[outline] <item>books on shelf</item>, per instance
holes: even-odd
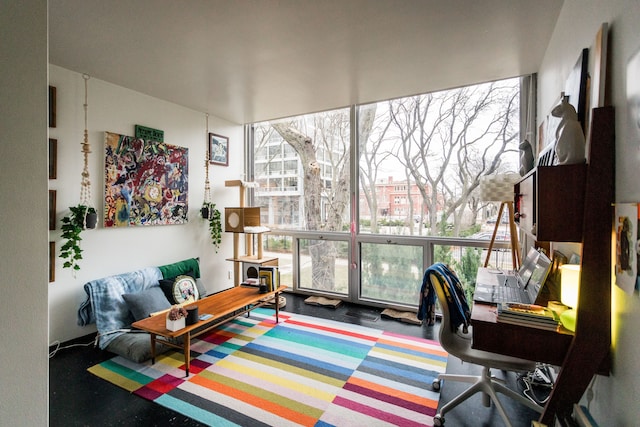
[[[260,283],[262,283],[264,278],[265,283],[267,286],[267,293],[276,290],[280,285],[280,278],[279,271],[277,266],[260,266],[258,271]]]
[[[549,330],[556,330],[559,324],[559,319],[558,315],[547,307],[532,304],[512,303],[500,303],[497,308],[497,322],[506,323],[531,327]]]

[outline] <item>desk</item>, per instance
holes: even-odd
[[[472,348],[554,365],[561,366],[574,338],[574,334],[560,326],[556,332],[518,325],[506,324],[497,322],[496,306],[489,304],[473,303],[471,319],[473,338]],[[477,278],[477,282],[492,283],[491,278],[484,275],[492,275],[485,269],[480,267]]]
[[[611,236],[613,213],[615,170],[615,109],[609,106],[592,109],[590,130],[587,143],[589,158],[598,160],[587,164],[584,194],[584,212],[572,215],[583,224],[581,236],[582,247],[580,288],[576,330],[574,335],[555,333],[542,335],[549,340],[530,340],[530,328],[507,328],[491,322],[491,316],[476,306],[472,322],[474,326],[474,343],[491,351],[501,352],[505,351],[539,360],[552,362],[561,366],[554,388],[539,421],[548,425],[554,425],[554,416],[571,414],[572,405],[579,402],[597,372],[608,374],[610,366],[611,330]],[[553,183],[546,187],[538,188],[534,200],[541,198],[540,193],[550,194],[556,191]],[[545,219],[533,216],[529,219],[536,220],[538,233]],[[504,336],[500,343],[507,343],[504,349],[496,343],[495,336]],[[557,234],[549,235],[548,240],[560,241],[560,230]],[[546,221],[556,225],[565,223],[550,218]],[[511,343],[515,341],[523,348],[516,351]],[[494,334],[493,341],[487,335]],[[566,209],[561,212],[566,216]]]
[[[176,331],[166,330],[166,313],[162,313],[134,322],[132,326],[150,333],[151,339],[151,347],[152,363],[155,363],[156,345],[158,341],[170,347],[183,350],[187,378],[189,376],[190,360],[190,343],[191,339],[256,308],[267,304],[271,296],[275,296],[276,323],[279,321],[279,295],[287,286],[281,286],[274,291],[260,294],[257,287],[235,287],[201,299],[188,305],[197,305],[199,314],[212,314],[211,318],[199,321]],[[172,338],[182,338],[182,346],[168,340]]]

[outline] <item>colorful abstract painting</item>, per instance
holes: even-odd
[[[105,210],[104,227],[120,227],[154,225],[182,224],[187,222],[188,202],[188,148],[106,132],[105,137]]]

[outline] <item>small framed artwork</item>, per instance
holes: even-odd
[[[639,203],[616,203],[615,208],[616,248],[616,261],[615,265],[616,283],[619,287],[627,293],[639,295],[640,278],[638,276],[639,238],[638,226],[640,217]]]
[[[57,139],[53,139],[49,138],[49,145],[48,149],[49,155],[49,179],[57,179]]]
[[[52,86],[49,86],[49,106],[48,110],[49,116],[49,127],[54,128],[56,127],[56,87]]]
[[[228,137],[212,133],[209,133],[209,163],[214,164],[228,166],[229,157],[229,141]]]
[[[49,243],[49,283],[54,282],[55,280],[55,257],[56,253],[55,246],[55,242],[51,241]]]
[[[49,230],[55,230],[56,228],[56,190],[49,190]]]

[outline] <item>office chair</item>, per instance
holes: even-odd
[[[464,294],[453,289],[455,282],[459,283],[457,276],[443,264],[438,263],[427,270],[432,287],[436,294],[442,310],[442,321],[439,333],[440,343],[445,350],[463,361],[482,366],[484,370],[480,376],[469,375],[441,374],[434,380],[433,385],[434,390],[440,390],[441,380],[446,380],[472,383],[470,387],[440,408],[439,412],[434,416],[434,426],[439,427],[444,425],[445,420],[444,415],[471,396],[479,392],[483,392],[483,404],[488,407],[493,402],[507,427],[512,426],[502,405],[497,396],[498,392],[517,401],[538,412],[542,413],[542,407],[538,406],[523,396],[505,386],[501,380],[491,376],[491,368],[496,369],[521,372],[532,371],[536,368],[535,362],[471,348],[471,331],[463,333],[463,324],[452,328],[452,318],[451,309],[457,310],[462,306],[466,306],[466,298],[463,305],[460,301],[455,301],[456,298],[465,298]],[[449,298],[453,298],[451,308]]]

